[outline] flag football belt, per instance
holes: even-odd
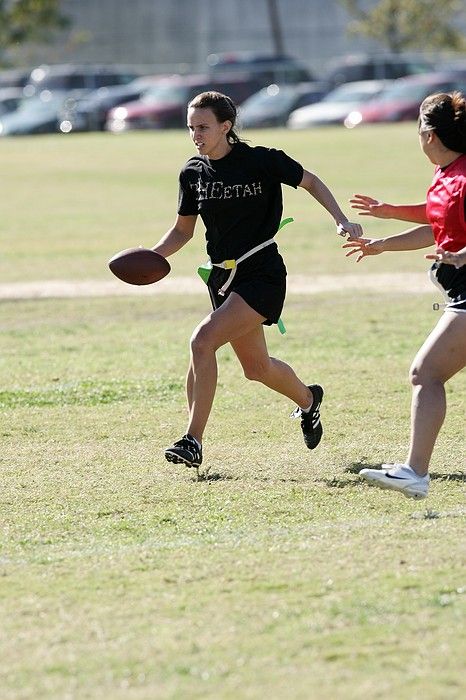
[[[444,303],[433,302],[432,307],[435,312],[436,311],[440,310],[441,307],[453,309],[457,306],[466,302],[466,291],[460,294],[453,298],[449,297],[444,291],[444,296],[446,300]]]
[[[219,296],[224,296],[231,284],[237,271],[237,266],[242,262],[266,247],[274,243],[274,239],[272,238],[256,246],[241,256],[236,260],[226,260],[220,263],[211,263],[213,267],[216,267],[231,271],[226,281],[218,291]]]
[[[259,244],[235,260],[234,259],[226,260],[220,263],[213,263],[210,259],[198,268],[198,273],[203,281],[207,284],[213,267],[217,267],[226,270],[230,270],[230,273],[226,281],[218,291],[219,296],[224,296],[233,281],[238,265],[246,259],[275,242],[273,237],[263,243]],[[279,330],[283,335],[286,331],[283,321],[280,318],[277,323]],[[290,217],[281,221],[278,231],[287,224],[292,222],[294,219]]]
[[[432,304],[433,311],[438,311],[441,307],[452,309],[466,301],[466,292],[461,292],[457,295],[453,297],[438,280],[437,273],[439,269],[439,263],[435,262],[428,271],[428,275],[434,286],[440,290],[445,300],[443,303],[436,302]]]

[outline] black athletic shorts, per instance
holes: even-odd
[[[212,307],[216,310],[226,299],[232,291],[236,292],[253,309],[265,318],[264,325],[271,325],[278,322],[283,308],[286,294],[286,268],[275,243],[253,255],[239,264],[232,282],[226,291],[224,296],[219,295],[218,291],[230,276],[230,270],[213,267],[208,282],[208,286]]]
[[[446,304],[445,310],[459,311],[466,312],[466,264],[457,269],[454,266],[443,263],[435,262],[430,269],[430,275],[431,279],[435,285],[440,288],[444,295],[447,303]]]

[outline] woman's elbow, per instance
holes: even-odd
[[[314,191],[317,183],[319,181],[317,176],[313,173],[304,169],[303,177],[301,182],[299,186],[311,193]]]

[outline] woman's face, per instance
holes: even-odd
[[[432,129],[427,129],[424,121],[420,115],[418,122],[418,130],[420,147],[424,153],[431,162],[436,162],[432,158],[432,149],[433,139],[434,133]]]
[[[188,107],[187,123],[190,134],[199,154],[207,156],[212,159],[218,159],[223,157],[232,149],[227,140],[227,135],[232,126],[230,121],[218,122],[214,112],[209,108],[204,108]]]
[[[427,157],[429,157],[429,152],[428,154],[429,148],[430,139],[429,137],[431,133],[432,132],[426,131],[420,131],[419,134],[419,140],[420,146],[422,150]]]

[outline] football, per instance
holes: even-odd
[[[171,268],[169,263],[164,257],[152,250],[142,247],[133,247],[121,251],[117,253],[109,260],[108,265],[112,273],[121,280],[129,284],[136,285],[145,285],[154,283],[162,279],[169,273]]]

